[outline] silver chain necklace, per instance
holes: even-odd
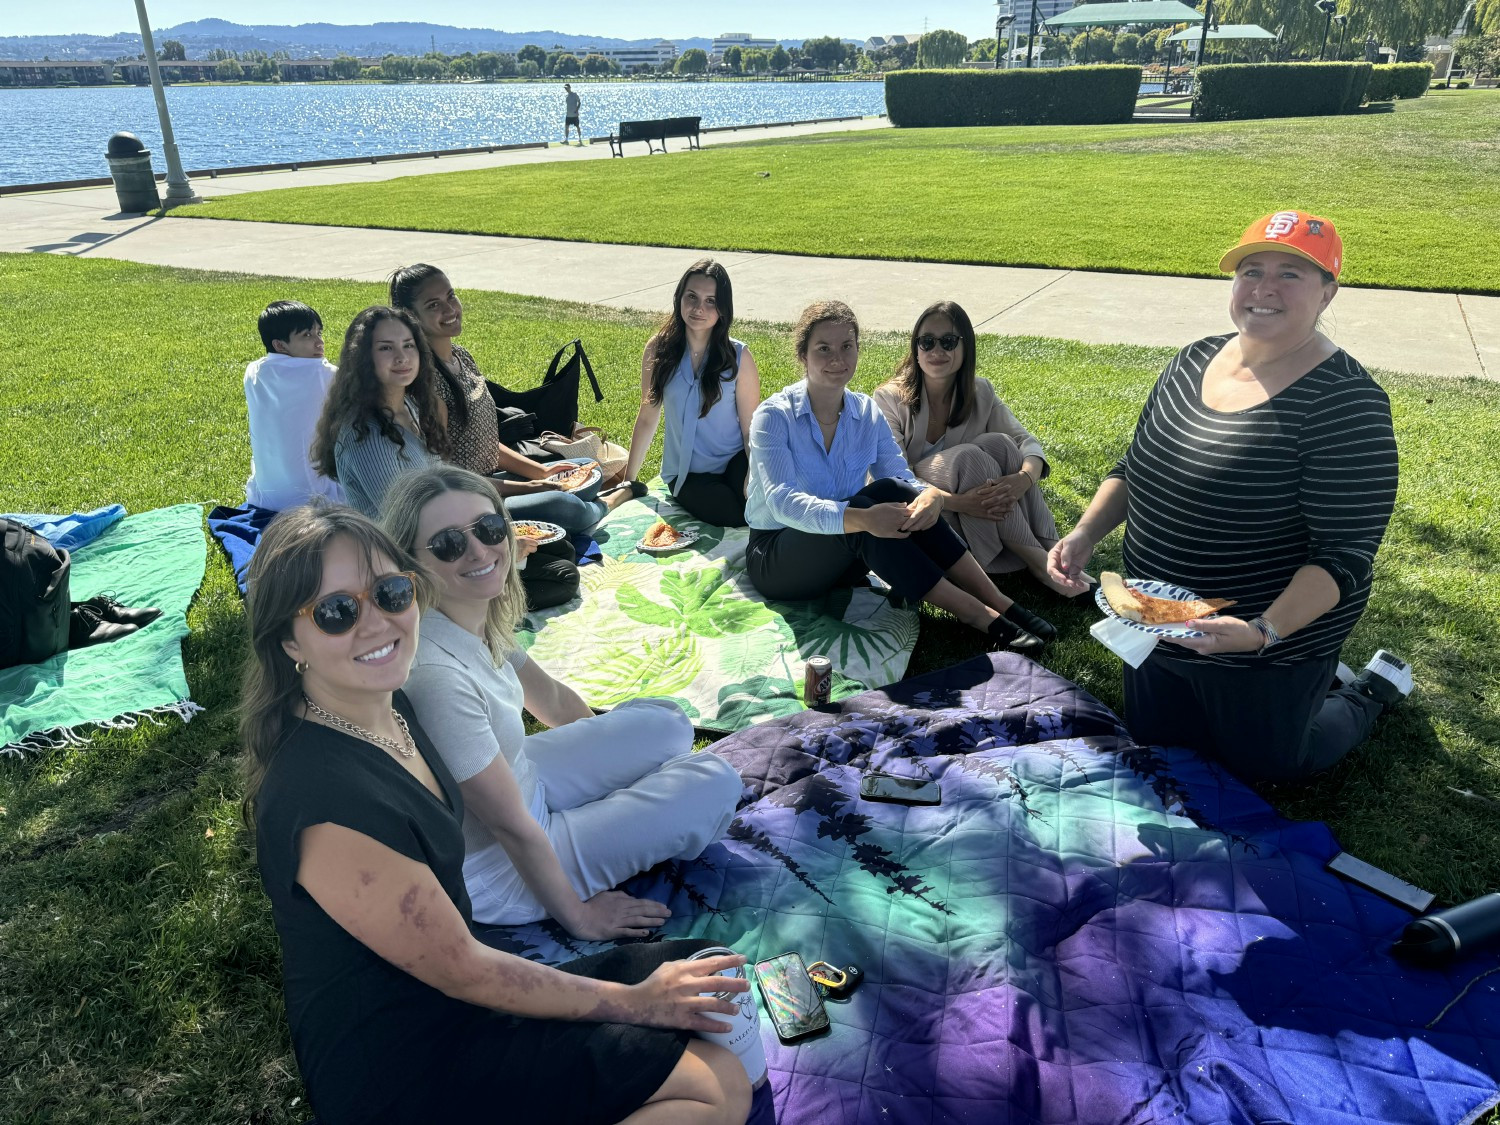
[[[415,757],[416,748],[407,724],[402,715],[393,708],[391,713],[402,732],[404,745],[370,731],[324,709],[313,701],[304,692],[303,697],[305,704],[310,711],[330,726],[365,740],[372,742],[405,758]]]

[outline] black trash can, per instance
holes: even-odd
[[[161,204],[151,163],[151,155],[137,136],[128,132],[118,132],[109,139],[106,155],[121,212],[139,213],[160,210]]]

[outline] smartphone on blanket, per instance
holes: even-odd
[[[937,805],[941,803],[941,794],[939,784],[933,779],[904,778],[877,772],[863,775],[860,788],[861,797],[868,800],[913,805]]]
[[[802,958],[798,953],[790,952],[756,963],[754,973],[770,1019],[781,1042],[788,1043],[827,1031],[830,1025],[826,1009],[816,984],[811,979]]]

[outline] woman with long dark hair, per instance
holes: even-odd
[[[448,439],[432,354],[414,317],[406,311],[374,305],[360,312],[349,325],[311,448],[311,460],[321,474],[343,485],[348,503],[370,517],[378,516],[382,499],[390,484],[403,473],[435,462],[449,451]]]
[[[859,358],[859,327],[852,311],[840,301],[821,301],[805,309],[794,330],[794,347],[805,378],[766,399],[755,411],[750,432],[750,484],[746,514],[750,532],[746,558],[748,575],[755,588],[770,599],[795,600],[821,596],[834,586],[859,584],[872,570],[906,603],[933,603],[988,637],[994,646],[1033,652],[1056,634],[1051,624],[1000,593],[955,532],[941,521],[941,490],[919,487],[878,408],[868,396],[849,390]]]
[[[626,478],[637,479],[661,418],[665,417],[661,474],[676,501],[695,518],[718,526],[743,526],[748,459],[745,451],[751,418],[760,399],[759,371],[747,346],[730,336],[733,318],[732,285],[723,265],[706,258],[693,263],[678,281],[670,313],[646,346],[642,360],[641,404],[632,433]]]
[[[298,1064],[319,1118],[335,1124],[486,1120],[498,1111],[518,1121],[743,1123],[751,1094],[745,1069],[730,1051],[691,1037],[690,1031],[723,1031],[736,1005],[718,996],[746,989],[743,982],[712,975],[744,961],[735,955],[681,961],[710,943],[696,941],[627,946],[555,969],[491,949],[476,938],[463,877],[463,795],[400,690],[417,649],[420,612],[436,603],[435,587],[410,555],[371,522],[346,507],[290,508],[270,524],[251,563],[247,604],[250,640],[239,727],[246,754],[246,810],[253,818],[259,868],[281,943],[285,1000]]]
[[[409,312],[421,326],[435,359],[437,393],[446,407],[446,422],[450,446],[445,461],[496,479],[497,486],[515,516],[551,522],[573,532],[591,529],[610,508],[591,493],[580,495],[563,491],[545,477],[559,468],[559,464],[543,464],[503,445],[499,440],[498,417],[484,377],[470,352],[454,342],[463,330],[463,306],[444,271],[432,265],[421,263],[399,269],[390,278],[391,305]]]
[[[1025,568],[1041,583],[1058,592],[1066,591],[1047,574],[1047,553],[1059,535],[1038,483],[1050,470],[1041,445],[999,398],[989,380],[976,376],[977,342],[970,318],[959,304],[942,300],[923,310],[912,330],[909,349],[894,377],[873,393],[916,477],[942,491],[945,520],[957,529],[986,573],[997,574]]]

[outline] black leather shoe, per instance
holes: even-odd
[[[155,607],[132,608],[125,606],[107,594],[100,594],[80,604],[91,606],[98,610],[102,620],[109,623],[134,625],[140,627],[147,625],[161,616],[162,611]]]
[[[137,631],[141,627],[134,623],[122,623],[105,620],[98,606],[86,602],[73,604],[70,612],[69,631],[69,649],[76,649],[117,639]]]
[[[1003,615],[991,623],[987,632],[991,642],[990,651],[1006,650],[1029,654],[1040,650],[1044,643],[1041,639],[1010,621]]]
[[[1057,630],[1050,622],[1015,602],[1001,615],[1013,624],[1046,642],[1055,639]]]

